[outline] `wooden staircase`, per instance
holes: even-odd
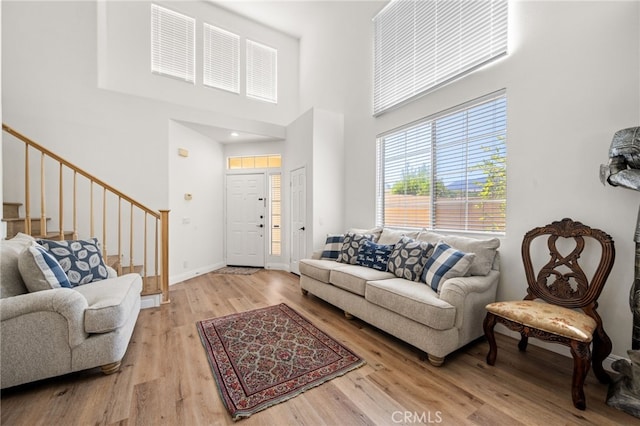
[[[85,239],[95,237],[101,242],[105,263],[116,270],[118,274],[139,273],[143,279],[142,296],[161,295],[161,303],[169,303],[168,280],[168,214],[168,210],[152,210],[75,165],[62,158],[3,123],[2,129],[8,136],[2,143],[22,142],[24,146],[23,157],[13,151],[16,158],[5,157],[3,161],[10,161],[17,165],[24,161],[24,198],[24,204],[19,202],[3,202],[3,221],[6,225],[7,238],[11,238],[20,232],[44,239],[63,240]],[[52,160],[59,178],[53,182],[47,181],[46,164],[51,164]],[[53,221],[47,214],[47,204],[57,204],[53,217],[57,216]],[[32,165],[36,159],[29,159],[33,153],[40,156],[40,167],[37,171]],[[40,202],[36,213],[32,212],[31,206]],[[54,194],[55,201],[44,196]]]
[[[20,233],[27,233],[25,223],[26,218],[20,215],[19,211],[23,203],[7,202],[3,202],[3,213],[2,222],[6,222],[7,232],[6,238],[9,239]],[[59,232],[47,232],[46,224],[52,219],[46,218],[44,230],[43,233],[42,218],[30,218],[31,226],[31,235],[38,238],[53,239],[59,239]],[[65,240],[71,240],[75,239],[74,232],[72,231],[65,231],[63,235]]]
[[[141,275],[143,279],[143,296],[162,293],[160,277],[157,275],[144,276],[144,265],[123,266],[121,256],[117,255],[108,255],[104,257],[105,264],[117,271],[118,275],[133,273],[137,273]],[[25,228],[25,217],[20,217],[19,211],[23,203],[9,202],[3,202],[3,216],[2,221],[7,224],[7,239],[12,238],[19,233],[26,233]],[[46,232],[46,227],[44,234],[42,231],[40,218],[31,218],[31,234],[34,238],[60,240],[60,232]],[[63,231],[64,240],[72,240],[77,239],[77,235],[72,231]],[[46,222],[50,221],[49,217]]]

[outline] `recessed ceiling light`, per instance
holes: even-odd
[[[232,132],[230,135],[233,137],[238,137],[239,135],[240,134],[236,132]]]

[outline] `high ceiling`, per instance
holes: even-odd
[[[379,3],[374,8],[380,10],[388,0],[325,0],[319,1],[297,0],[274,1],[270,0],[229,0],[217,1],[209,0],[217,5],[243,16],[297,38],[302,38],[307,34],[323,29],[331,28],[332,22],[338,13],[353,13],[353,3]]]

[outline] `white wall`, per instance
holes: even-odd
[[[357,2],[332,5],[336,18],[332,31],[323,31],[301,38],[301,109],[314,106],[345,113],[345,226],[373,226],[375,218],[375,135],[390,129],[505,87],[508,98],[508,214],[506,235],[502,239],[502,277],[498,294],[499,299],[521,298],[525,293],[520,247],[524,233],[532,228],[563,217],[570,217],[608,232],[616,241],[617,261],[601,297],[599,311],[614,345],[613,353],[624,357],[630,347],[632,319],[627,300],[633,278],[634,250],[633,236],[640,199],[640,193],[601,185],[598,178],[599,165],[606,162],[611,138],[617,129],[640,125],[640,2],[567,2],[517,1],[510,4],[510,54],[499,62],[472,74],[410,104],[374,119],[371,115],[372,60],[371,55],[371,16],[384,5],[377,2]]]
[[[171,211],[170,218],[170,269],[170,283],[172,284],[224,266],[223,245],[224,226],[223,215],[224,183],[224,158],[222,145],[185,126],[172,121],[169,126],[169,198]],[[188,157],[183,157],[178,154],[179,149],[188,150]],[[185,194],[192,194],[192,200],[185,200]]]
[[[176,94],[177,88],[184,88],[184,83],[150,74],[148,16],[144,14],[150,2],[41,1],[2,1],[2,102],[4,122],[58,154],[153,209],[177,209],[170,213],[172,224],[182,230],[180,204],[170,193],[170,187],[178,183],[170,172],[170,165],[174,162],[171,131],[183,136],[208,155],[223,156],[222,152],[206,150],[204,138],[177,125],[173,121],[205,126],[226,127],[243,132],[262,134],[270,137],[284,138],[284,125],[294,119],[297,113],[298,85],[297,40],[255,23],[221,14],[226,23],[238,23],[245,35],[278,47],[283,71],[278,105],[255,101],[232,99],[217,90],[197,86],[186,94]],[[218,261],[217,247],[211,259],[202,259],[200,249],[195,245],[186,245],[176,236],[170,240],[171,262],[170,277],[192,275]],[[22,146],[5,136],[3,143],[3,200],[24,202],[24,191],[18,183],[24,174],[20,161],[5,161]],[[184,1],[178,5],[196,13],[211,14],[215,8],[207,2]],[[215,220],[222,205],[220,197],[215,205],[207,204],[197,213]],[[212,182],[210,194],[217,194],[217,182]],[[199,232],[206,232],[204,221],[197,224]],[[207,169],[205,175],[223,173]],[[182,267],[185,258],[190,266]],[[223,226],[221,218],[215,227]],[[218,234],[216,228],[210,238]]]
[[[224,113],[232,112],[245,118],[286,125],[296,117],[298,112],[298,40],[253,21],[232,13],[207,1],[153,1],[155,3],[196,19],[196,83],[192,84],[150,73],[150,32],[150,1],[139,0],[135,1],[109,1],[100,3],[98,20],[107,24],[99,26],[105,31],[99,33],[98,44],[100,62],[99,75],[99,87],[153,99]],[[241,93],[237,94],[204,86],[202,82],[202,67],[203,59],[202,30],[203,22],[225,29],[241,36],[240,65]],[[278,104],[249,99],[245,95],[245,39],[250,39],[277,49],[278,53]]]

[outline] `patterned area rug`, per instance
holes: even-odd
[[[317,328],[285,304],[268,307],[197,322],[196,324],[224,404],[234,420],[245,417],[296,396],[303,392],[365,364],[364,360]]]
[[[262,269],[263,268],[247,267],[227,266],[213,271],[213,273],[222,274],[231,274],[246,275],[250,275]]]

